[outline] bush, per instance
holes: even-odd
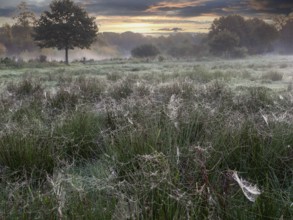
[[[243,58],[247,56],[248,54],[248,52],[247,48],[243,47],[235,47],[231,52],[231,56],[234,58]]]
[[[71,110],[75,108],[75,107],[78,103],[78,99],[79,97],[75,94],[71,92],[67,91],[63,89],[60,89],[55,96],[54,96],[48,100],[48,103],[49,107],[53,109],[58,111],[67,110]]]
[[[283,74],[280,73],[275,71],[271,71],[267,73],[263,75],[262,74],[262,79],[265,79],[275,81],[281,81],[283,78]]]
[[[135,48],[131,51],[131,53],[133,57],[142,58],[149,58],[157,56],[160,52],[158,48],[155,46],[150,44],[146,44]]]
[[[42,63],[47,62],[47,56],[44,55],[40,55],[39,57],[39,61]]]
[[[6,53],[6,48],[1,42],[0,45],[0,57]]]
[[[21,97],[35,95],[39,95],[43,93],[43,89],[40,84],[32,81],[33,80],[28,79],[24,79],[24,80],[18,83],[19,84],[14,84],[12,83],[7,86],[7,90],[12,93],[16,95],[17,97]]]
[[[131,95],[133,92],[133,86],[130,82],[125,80],[122,80],[114,84],[109,92],[109,95],[116,100],[119,100],[124,99]]]
[[[84,100],[93,101],[99,100],[100,98],[100,96],[105,89],[105,84],[99,80],[95,79],[96,78],[91,78],[79,77],[76,82],[77,87],[78,86],[81,95]]]

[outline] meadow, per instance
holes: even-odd
[[[76,62],[68,66],[61,64],[24,64],[14,67],[0,65],[0,219],[206,219],[293,219],[293,56],[271,56],[267,55],[231,60],[204,58],[200,60],[130,60],[118,59],[83,63]]]

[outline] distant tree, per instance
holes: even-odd
[[[280,42],[283,47],[284,48],[286,52],[293,52],[293,18],[292,20],[288,20],[285,25],[284,25],[280,31]]]
[[[34,13],[33,12],[29,10],[27,3],[24,1],[22,1],[17,7],[17,15],[14,16],[13,19],[16,20],[16,25],[23,27],[28,27],[33,26],[36,21],[36,17]]]
[[[33,26],[36,20],[35,14],[30,10],[26,2],[22,1],[17,7],[12,18],[13,18],[14,22],[13,24],[3,24],[0,28],[0,42],[5,46],[6,50],[6,56],[19,56],[22,52],[26,51],[30,52],[37,49],[37,47],[31,35],[33,31]]]
[[[0,30],[0,42],[1,42],[7,46],[9,47],[12,43],[13,40],[12,29],[11,25],[10,25],[6,23],[6,24],[3,25]]]
[[[273,49],[272,48],[272,44],[278,37],[278,32],[276,28],[274,26],[267,23],[262,20],[257,18],[252,18],[254,19],[248,19],[246,22],[248,33],[249,44],[246,45],[251,54],[256,54],[261,53],[268,52]]]
[[[8,56],[14,55],[18,55],[24,51],[30,51],[36,49],[36,45],[31,36],[35,19],[34,13],[30,10],[28,6],[25,2],[21,2],[17,7],[17,9],[14,14],[13,18],[15,22],[13,25],[8,24],[4,24],[0,29],[0,42],[4,44],[6,48],[7,52],[6,52]]]
[[[135,48],[131,51],[132,56],[134,57],[143,58],[154,57],[158,55],[159,53],[160,55],[160,53],[159,49],[155,46],[151,44],[144,44],[146,45],[142,45]]]
[[[221,54],[221,49],[223,53],[237,52],[235,54],[243,53],[247,51],[251,54],[261,53],[270,51],[272,48],[272,43],[276,40],[278,36],[278,32],[276,28],[272,25],[268,24],[260,19],[256,18],[245,20],[242,16],[238,15],[230,15],[221,17],[213,22],[211,29],[208,35],[208,39],[211,51],[216,54]]]
[[[293,20],[293,12],[288,15],[278,15],[274,17],[273,18],[274,25],[278,31],[281,31],[285,25],[286,25],[288,21]]]
[[[247,25],[245,20],[242,16],[238,15],[231,15],[227,16],[223,16],[218,19],[215,19],[212,24],[208,36],[209,40],[213,38],[221,32],[225,31],[225,30],[235,34],[238,36],[239,40],[239,44],[242,46],[246,46],[248,41],[249,41],[247,37]]]
[[[224,31],[219,32],[210,39],[209,44],[210,48],[212,53],[216,55],[231,55],[231,53],[234,49],[235,48],[239,46],[239,42],[240,40],[236,33],[226,30],[222,30]]]
[[[92,43],[96,40],[98,29],[94,17],[89,17],[88,13],[83,9],[72,1],[70,0],[54,0],[50,5],[50,11],[45,11],[37,22],[34,30],[35,32],[33,36],[38,45],[42,48],[56,48],[59,50],[65,50],[65,61],[68,65],[68,53],[69,49],[73,49],[76,47],[83,49],[84,48],[89,48]]]
[[[16,32],[16,36],[20,37],[22,41],[32,41],[31,35],[32,33],[32,28],[35,22],[36,22],[36,18],[35,14],[31,11],[30,11],[26,2],[22,1],[17,7],[16,15],[12,18],[17,21],[16,22],[13,26],[13,32]]]
[[[1,42],[0,44],[0,57],[4,55],[6,52],[6,48]]]
[[[287,22],[287,16],[283,15],[277,15],[279,16],[275,16],[273,19],[274,24],[278,31],[279,31],[284,27]]]

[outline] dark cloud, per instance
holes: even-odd
[[[205,14],[210,14],[223,15],[229,13],[241,13],[246,10],[247,4],[243,7],[239,7],[243,4],[243,0],[198,0],[194,1],[190,0],[177,1],[173,0],[123,0],[125,1],[117,0],[89,0],[85,1],[79,1],[88,11],[97,15],[122,16],[142,16],[159,15],[171,17],[173,16],[188,17],[192,17],[199,16]],[[228,13],[226,9],[230,9]],[[244,2],[250,1],[249,0],[245,0]]]
[[[88,11],[97,15],[122,16],[148,16],[153,15],[173,17],[172,16],[188,17],[192,17],[199,16],[204,14],[208,14],[223,15],[229,13],[241,13],[247,10],[246,8],[248,4],[243,5],[243,2],[246,2],[250,0],[241,0],[184,0],[180,1],[180,0],[131,0],[88,0],[86,1],[79,1]]]
[[[254,10],[258,12],[274,14],[288,14],[292,12],[293,12],[293,1],[291,0],[249,0],[249,6]]]
[[[225,15],[235,13],[243,15],[266,14],[287,14],[293,11],[293,0],[73,0],[86,8],[86,10],[95,15],[114,16],[150,16],[159,15],[171,17],[173,16],[186,17],[196,17],[204,14]],[[0,0],[0,17],[10,16],[20,2],[22,0]],[[39,13],[48,7],[51,1],[39,0],[31,0],[26,2],[28,2],[30,7],[34,12]]]
[[[18,5],[24,0],[10,0],[8,1],[0,0],[0,17],[12,17],[17,11],[17,5]],[[37,14],[39,14],[45,10],[48,9],[48,2],[41,0],[31,0],[29,1],[24,1],[27,2],[28,9],[30,10]]]
[[[177,10],[177,16],[187,17],[200,16],[205,14],[209,14],[222,15],[231,13],[241,13],[241,10],[231,10],[228,12],[224,9],[227,9],[239,4],[240,1],[236,0],[223,0],[221,1],[209,1],[204,4],[197,6],[191,6],[180,9]]]
[[[123,0],[125,1],[117,0],[92,0],[88,1],[81,1],[80,4],[84,6],[87,10],[88,11],[97,15],[101,15],[120,16],[132,16],[149,15],[146,11],[151,5],[159,1],[160,0]]]
[[[10,8],[0,8],[0,17],[10,17],[13,13],[15,10],[15,8],[14,8],[8,7]]]

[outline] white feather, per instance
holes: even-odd
[[[234,171],[232,175],[233,179],[237,182],[245,196],[249,201],[254,202],[255,202],[257,198],[261,193],[257,186],[253,186],[252,184],[245,180],[239,177],[236,171]]]

